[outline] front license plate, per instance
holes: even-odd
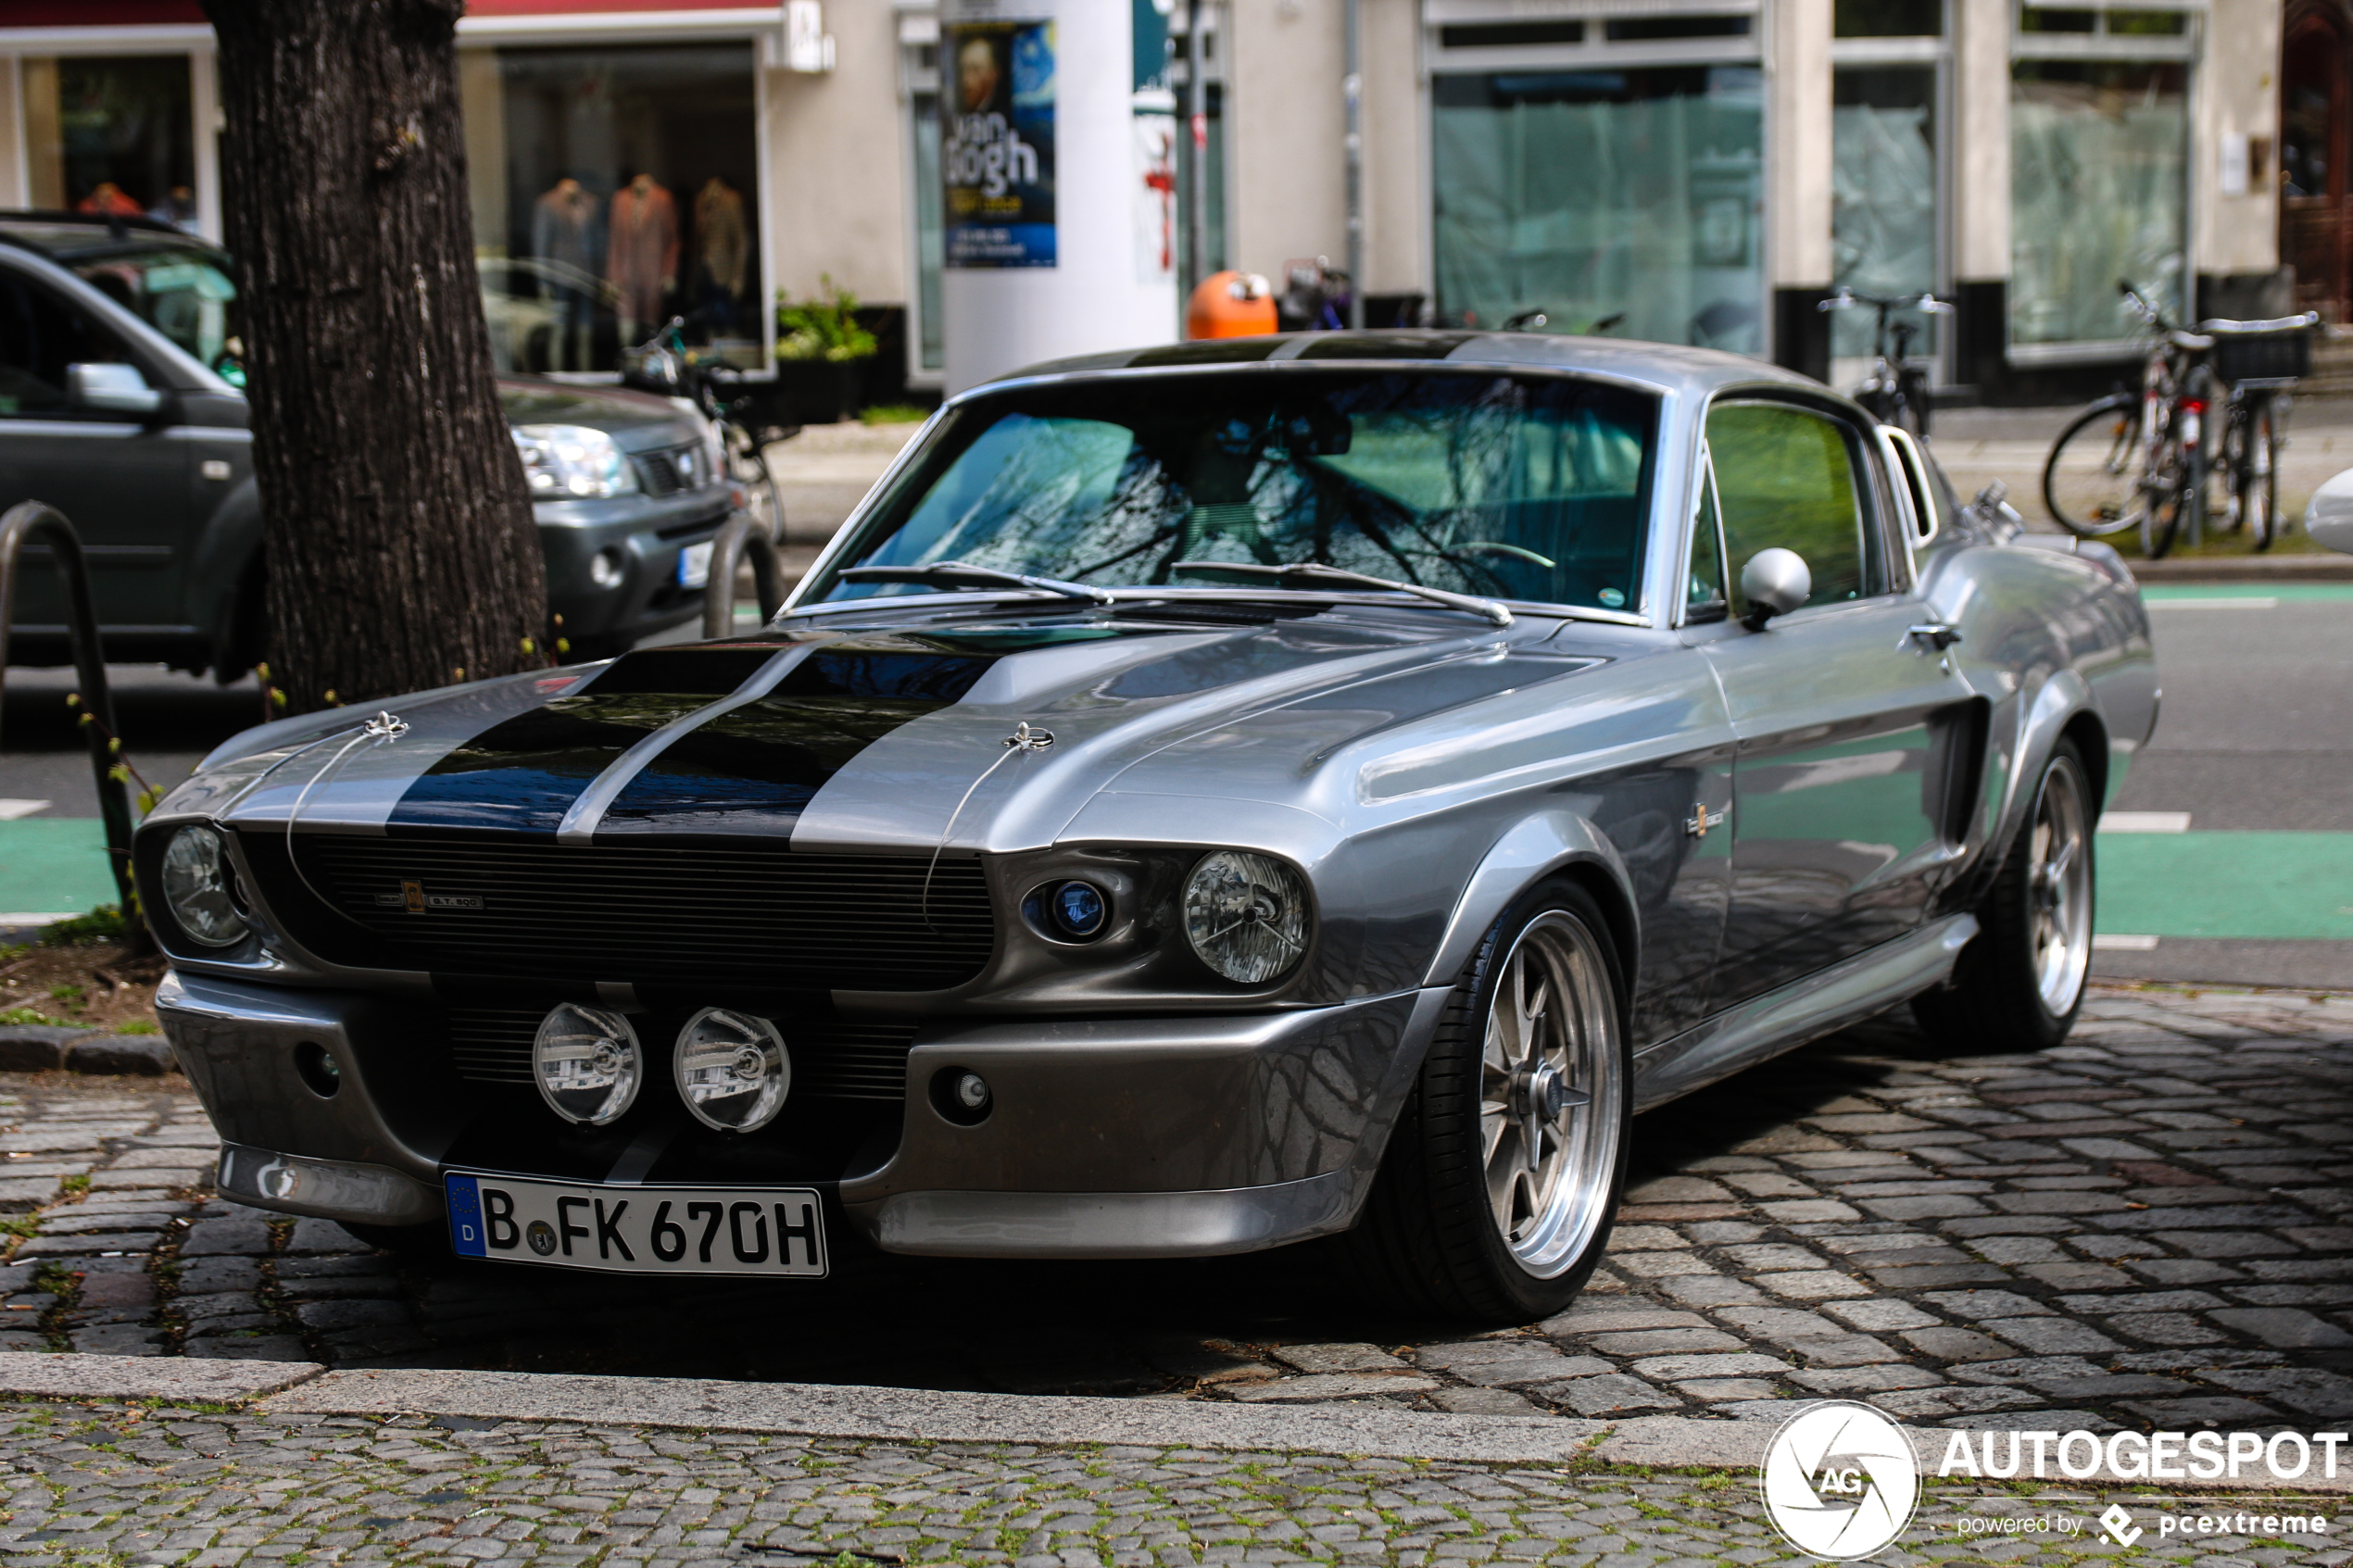
[[[708,584],[714,545],[714,541],[706,541],[682,547],[677,563],[677,581],[680,587],[701,588]]]
[[[819,1194],[803,1188],[617,1187],[514,1178],[484,1173],[450,1173],[445,1183],[453,1248],[461,1256],[610,1272],[823,1278],[828,1268]]]

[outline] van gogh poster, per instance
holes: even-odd
[[[943,23],[942,159],[944,188],[944,265],[959,270],[1057,266],[1055,201],[1055,34],[1051,20],[1003,19]]]

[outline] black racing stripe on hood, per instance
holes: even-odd
[[[599,838],[653,832],[789,834],[802,809],[823,785],[867,746],[905,723],[959,701],[995,661],[995,657],[914,649],[852,648],[824,649],[806,658],[768,696],[723,714],[683,735],[646,766],[614,800],[598,825]]]
[[[411,785],[389,817],[391,826],[492,828],[527,832],[555,832],[570,806],[622,753],[651,733],[732,693],[780,650],[775,645],[651,649],[625,655],[577,691],[494,726],[441,759]]]

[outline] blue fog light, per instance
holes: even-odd
[[[1061,885],[1054,894],[1055,922],[1069,935],[1081,937],[1091,936],[1100,931],[1106,916],[1107,903],[1099,889],[1084,882],[1071,882]]]

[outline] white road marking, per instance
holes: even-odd
[[[2280,601],[2276,596],[2203,596],[2199,597],[2164,597],[2151,598],[2145,601],[2150,608],[2204,608],[2270,609],[2278,608]]]
[[[2160,938],[2155,935],[2095,935],[2092,944],[2094,951],[2149,951],[2158,947]]]
[[[53,802],[44,799],[0,798],[0,821],[10,821],[27,817],[49,809]]]
[[[0,929],[50,924],[65,920],[76,918],[81,911],[58,912],[0,912]]]
[[[2100,818],[2097,828],[2100,833],[2131,834],[2181,834],[2189,830],[2192,813],[2184,811],[2108,811]]]

